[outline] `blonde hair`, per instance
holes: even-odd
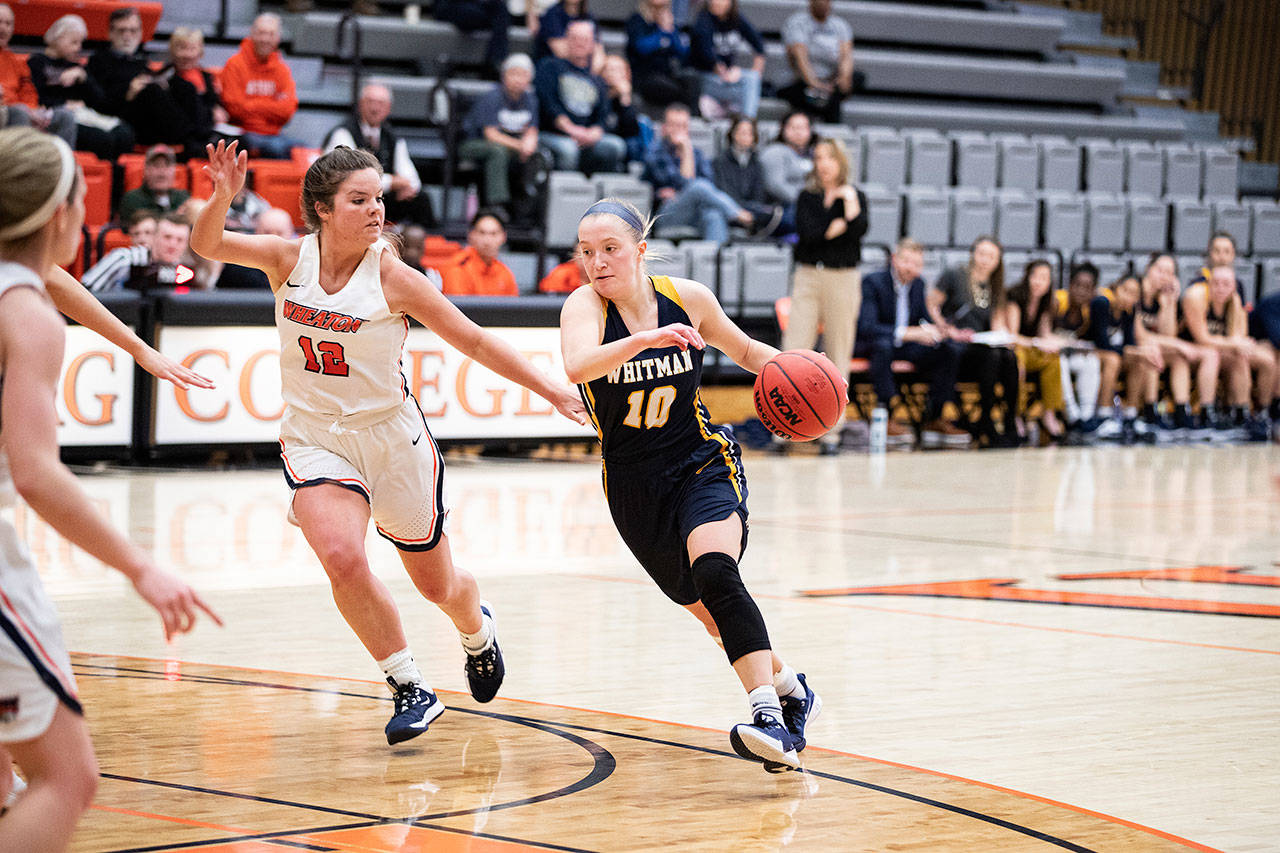
[[[0,233],[16,229],[17,233],[6,239],[0,239],[0,251],[7,252],[35,237],[53,216],[59,204],[74,196],[78,183],[74,160],[58,147],[66,145],[55,137],[27,127],[0,129]],[[45,207],[49,208],[48,214],[32,222],[32,217]],[[73,171],[70,181],[64,176],[67,161]],[[66,194],[59,194],[60,184],[71,187]],[[54,200],[55,193],[62,196]]]
[[[651,214],[647,216],[642,214],[636,206],[627,200],[616,197],[605,197],[592,204],[606,203],[618,205],[628,211],[642,227],[639,231],[622,217],[608,211],[592,212],[590,206],[579,224],[588,217],[603,216],[610,216],[619,223],[622,229],[636,246],[648,240],[653,228],[656,218]],[[645,275],[645,256],[641,256],[640,263],[641,276]],[[574,254],[575,259],[582,261],[581,250],[575,247]],[[656,260],[662,259],[657,255],[650,255],[646,250],[646,254]]]
[[[170,36],[168,46],[172,54],[172,46],[176,43],[191,43],[199,45],[203,48],[204,44],[203,32],[197,28],[186,26],[179,26],[174,30]]]
[[[825,145],[830,146],[832,155],[838,164],[837,185],[843,185],[850,182],[851,164],[847,149],[840,139],[832,137],[820,137],[814,141],[812,148],[815,154],[819,146]],[[806,178],[806,189],[815,192],[822,190],[815,165]]]

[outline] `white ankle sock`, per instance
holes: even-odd
[[[480,630],[473,634],[459,632],[462,645],[467,652],[473,655],[482,652],[490,646],[494,635],[494,628],[492,618],[487,615],[482,615],[482,624]]]
[[[794,669],[789,664],[784,664],[781,670],[774,675],[773,683],[779,697],[791,697],[803,699],[805,695],[805,691],[798,678]]]
[[[380,667],[386,675],[394,680],[397,685],[404,686],[416,683],[424,686],[423,677],[418,668],[409,649],[407,647],[377,662]]]
[[[751,706],[753,720],[759,713],[764,713],[774,718],[780,725],[783,719],[781,705],[775,688],[771,685],[762,685],[749,692],[748,696]]]

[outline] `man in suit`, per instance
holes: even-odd
[[[956,403],[956,378],[961,346],[948,340],[938,328],[930,323],[925,301],[925,286],[921,276],[924,260],[924,246],[910,237],[904,237],[897,244],[886,269],[864,276],[862,282],[862,298],[856,338],[855,356],[868,359],[879,406],[893,412],[892,401],[898,390],[891,366],[895,360],[911,362],[919,372],[929,377],[930,389],[922,436],[924,446],[963,446],[969,444],[970,434],[942,418],[944,403]],[[911,428],[890,416],[887,427],[889,442],[910,442]]]

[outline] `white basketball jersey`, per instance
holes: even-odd
[[[381,254],[389,245],[381,239],[371,246],[345,286],[333,294],[326,293],[319,284],[319,238],[313,234],[301,239],[298,263],[276,293],[276,324],[280,335],[282,395],[287,406],[309,413],[337,418],[395,410],[409,396],[401,365],[408,324],[407,315],[391,312],[386,304],[380,277]]]
[[[34,271],[23,265],[0,260],[0,296],[4,295],[8,290],[17,287],[33,287],[44,293],[44,283]],[[7,456],[0,446],[0,508],[12,506],[15,496]],[[3,381],[3,367],[0,365],[0,386]],[[0,431],[4,424],[0,421]]]

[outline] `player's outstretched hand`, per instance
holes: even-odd
[[[219,627],[223,624],[220,618],[188,584],[171,574],[150,566],[132,581],[139,595],[159,613],[163,623],[166,641],[170,640],[176,634],[188,632],[194,627],[199,610],[203,610]]]
[[[674,323],[659,328],[648,333],[651,337],[650,348],[657,348],[676,346],[685,351],[690,346],[700,349],[705,348],[706,344],[702,337],[696,329],[686,324]]]
[[[148,347],[136,360],[139,366],[156,378],[167,381],[180,388],[187,389],[192,386],[209,389],[216,386],[213,381]]]
[[[202,168],[212,181],[214,194],[222,194],[229,199],[234,198],[244,186],[247,173],[247,152],[237,152],[238,142],[233,141],[228,145],[225,140],[221,140],[215,145],[211,144],[205,145],[209,163]]]
[[[586,410],[579,394],[572,388],[565,387],[558,390],[555,398],[551,401],[559,413],[582,426],[587,424]]]

